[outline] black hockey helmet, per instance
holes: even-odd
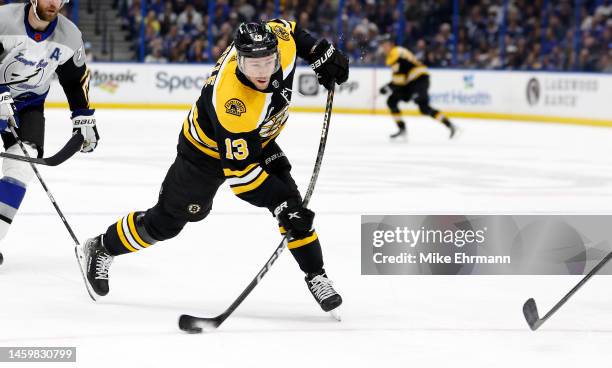
[[[236,32],[234,38],[234,46],[236,47],[238,55],[238,66],[244,74],[244,58],[258,58],[272,55],[276,55],[276,64],[273,72],[277,71],[280,65],[280,58],[278,48],[278,40],[275,34],[267,23],[255,23],[241,23]]]
[[[277,52],[278,41],[270,26],[265,23],[241,23],[234,37],[234,43],[240,56],[251,57],[253,58],[267,56]]]

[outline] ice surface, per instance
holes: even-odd
[[[111,269],[111,294],[96,305],[89,299],[74,258],[72,241],[36,180],[31,183],[21,211],[1,247],[6,261],[0,268],[0,346],[77,346],[77,367],[377,367],[571,367],[610,362],[612,337],[612,286],[608,277],[595,277],[556,315],[535,333],[529,330],[521,313],[522,303],[533,295],[543,315],[580,277],[428,276],[360,276],[360,214],[497,213],[612,213],[612,129],[563,125],[456,119],[464,133],[455,141],[448,141],[446,128],[431,119],[409,117],[409,143],[390,143],[387,136],[396,129],[389,117],[334,114],[323,167],[310,206],[317,214],[315,223],[322,242],[327,271],[344,297],[343,322],[337,322],[317,308],[292,257],[286,252],[242,306],[214,334],[186,335],[177,329],[178,315],[185,313],[211,317],[223,311],[247,284],[280,242],[275,222],[268,213],[236,198],[226,185],[220,189],[211,215],[201,223],[189,224],[179,236],[140,253],[117,258]],[[168,166],[174,159],[177,136],[187,111],[97,111],[101,142],[93,154],[81,154],[57,167],[39,169],[80,240],[97,235],[126,213],[152,206]],[[294,166],[293,174],[303,192],[308,184],[317,149],[323,114],[293,114],[279,141]],[[55,152],[68,139],[71,129],[67,111],[47,110],[47,156]]]

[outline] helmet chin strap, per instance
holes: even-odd
[[[37,6],[38,0],[31,0],[32,8],[36,18],[40,21],[42,22],[42,21],[38,15],[37,12]]]
[[[43,21],[39,16],[37,13],[37,8],[38,0],[30,0],[31,4],[33,8],[33,11],[37,20],[43,22]],[[69,0],[62,0],[61,4],[59,9],[61,9],[65,4],[69,2]]]

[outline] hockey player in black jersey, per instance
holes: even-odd
[[[313,68],[321,84],[329,89],[334,79],[339,85],[348,79],[348,58],[325,39],[317,40],[295,23],[278,19],[265,23],[244,23],[239,26],[233,42],[221,56],[202,90],[201,95],[187,115],[180,132],[177,157],[167,173],[162,185],[157,204],[148,210],[132,212],[109,227],[106,232],[87,241],[85,245],[76,249],[89,292],[94,299],[109,293],[108,273],[113,257],[147,248],[157,242],[177,236],[187,222],[201,221],[209,214],[215,194],[220,185],[227,181],[235,195],[255,206],[267,208],[278,220],[281,233],[289,232],[288,247],[305,276],[308,288],[324,311],[330,311],[338,307],[342,301],[324,270],[320,242],[313,226],[314,212],[302,206],[302,198],[290,173],[290,162],[275,141],[287,121],[297,57],[307,60]]]
[[[13,118],[18,125],[16,131],[31,156],[43,157],[45,123],[44,110],[44,103],[49,90],[53,74],[57,74],[60,83],[66,95],[72,115],[73,130],[82,133],[85,139],[81,151],[90,152],[95,149],[99,137],[95,123],[94,110],[90,108],[88,96],[90,73],[86,65],[81,33],[73,23],[58,13],[68,0],[32,0],[26,4],[17,3],[0,6],[0,133],[6,152],[19,155],[23,154],[16,140],[8,128],[9,119]],[[32,179],[34,174],[28,163],[6,159],[2,163],[2,178],[0,178],[0,240],[5,237],[25,195],[28,182]],[[0,264],[3,259],[0,253]]]
[[[381,47],[386,57],[385,64],[392,68],[392,81],[381,88],[379,93],[384,94],[391,93],[387,100],[387,104],[398,127],[398,131],[390,136],[392,138],[406,137],[406,125],[401,116],[401,112],[398,105],[400,101],[408,102],[412,100],[416,103],[421,114],[430,116],[445,125],[449,130],[452,139],[457,130],[455,125],[441,112],[431,107],[429,103],[429,94],[430,78],[426,66],[417,59],[408,49],[401,47],[395,45],[389,33],[380,37]]]

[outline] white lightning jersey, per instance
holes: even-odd
[[[78,68],[83,67],[85,60],[83,44],[81,33],[73,23],[61,14],[42,32],[34,30],[30,25],[27,19],[27,13],[31,5],[21,3],[0,6],[0,89],[3,85],[8,87],[16,103],[43,102],[50,87],[53,75],[58,67],[70,61]]]

